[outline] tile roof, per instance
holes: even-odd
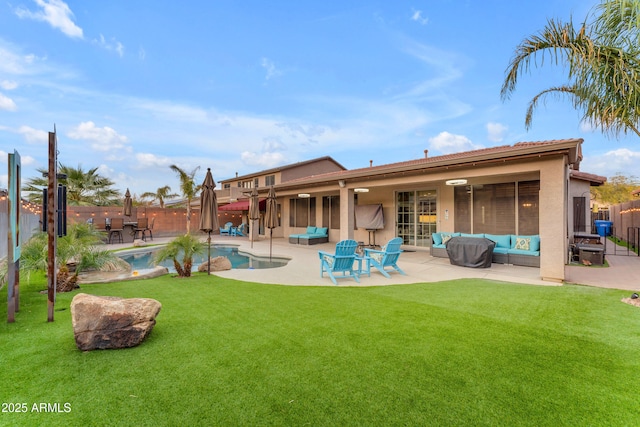
[[[368,176],[397,171],[404,171],[467,163],[475,161],[488,161],[517,156],[523,156],[529,154],[536,154],[549,153],[560,150],[576,149],[576,159],[578,163],[581,159],[580,145],[584,140],[580,138],[569,139],[525,142],[519,142],[513,145],[505,145],[443,155],[423,158],[375,166],[333,172],[301,178],[289,181],[285,184],[294,185],[323,180],[333,180],[354,177]]]
[[[570,176],[573,178],[591,182],[593,184],[598,185],[603,185],[606,181],[606,177],[601,176],[576,170],[570,170]]]

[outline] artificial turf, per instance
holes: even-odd
[[[168,276],[147,280],[83,286],[78,292],[57,295],[55,321],[47,324],[47,296],[39,293],[44,281],[35,279],[22,285],[20,310],[13,324],[6,324],[6,304],[0,305],[0,393],[4,410],[26,406],[26,412],[1,412],[0,425],[133,425],[138,426],[185,425],[314,425],[318,426],[385,425],[513,425],[550,426],[637,425],[640,417],[638,374],[640,370],[640,309],[620,302],[629,292],[578,286],[544,287],[478,280],[460,280],[436,283],[375,287],[298,287],[255,284],[199,274],[185,280]],[[156,298],[163,305],[153,332],[142,345],[131,349],[82,352],[75,347],[69,305],[76,293]],[[42,402],[55,412],[37,412]],[[0,293],[0,301],[6,301],[6,287]]]

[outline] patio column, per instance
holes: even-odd
[[[355,220],[354,207],[354,193],[353,189],[345,188],[340,188],[340,240],[353,239],[354,237]]]
[[[560,282],[564,280],[564,268],[568,256],[567,249],[567,176],[567,172],[564,157],[555,160],[551,160],[541,165],[540,174],[539,211],[540,236],[541,240],[540,257],[540,275],[543,280],[555,281]]]

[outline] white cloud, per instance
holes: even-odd
[[[137,153],[135,156],[136,160],[136,164],[138,168],[159,167],[167,167],[174,163],[170,158],[163,156],[158,156],[154,154],[148,153]]]
[[[34,0],[41,10],[33,12],[23,7],[19,7],[14,11],[18,17],[42,21],[49,23],[52,27],[61,31],[66,35],[73,38],[83,38],[83,30],[73,22],[74,14],[66,3],[60,0]]]
[[[242,161],[247,165],[252,166],[259,166],[263,168],[269,168],[284,164],[286,160],[284,155],[282,153],[274,152],[268,152],[259,154],[252,152],[246,151],[241,153],[241,157]]]
[[[488,139],[493,142],[502,142],[504,138],[504,135],[508,129],[508,127],[503,125],[499,123],[489,122],[486,126],[488,134]]]
[[[410,20],[412,20],[422,25],[426,25],[428,22],[428,18],[424,16],[423,17],[423,12],[420,10],[414,10]]]
[[[17,106],[14,101],[10,98],[0,93],[0,110],[12,111],[16,111],[17,110]]]
[[[266,74],[265,78],[266,80],[270,80],[271,78],[280,76],[283,73],[278,69],[276,68],[275,63],[267,58],[262,57],[261,62],[261,66],[266,69]]]
[[[120,135],[113,129],[109,127],[97,128],[93,122],[89,121],[90,122],[83,122],[67,134],[70,138],[78,140],[86,140],[94,142],[91,145],[93,149],[103,152],[126,149],[130,150],[130,147],[126,146],[128,140],[126,136]]]
[[[1,88],[5,90],[12,90],[17,88],[18,87],[18,83],[14,81],[4,80],[2,81],[0,81],[0,88]]]
[[[586,157],[582,163],[580,169],[590,173],[594,173],[603,176],[610,177],[620,173],[626,176],[638,176],[637,165],[640,164],[640,151],[633,151],[627,148],[620,148],[615,150],[609,151],[601,155]]]
[[[23,135],[25,139],[28,143],[35,144],[41,143],[44,144],[48,143],[48,132],[40,130],[35,129],[28,126],[21,126],[16,132]]]
[[[93,43],[99,46],[108,51],[113,51],[117,53],[121,58],[124,56],[124,46],[114,38],[112,37],[110,41],[107,41],[101,33],[99,39],[93,39]]]
[[[430,148],[442,154],[448,154],[478,149],[483,147],[475,144],[469,139],[462,135],[456,135],[445,131],[440,133],[435,137],[429,138]]]

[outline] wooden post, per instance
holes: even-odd
[[[54,322],[54,309],[56,294],[56,260],[57,238],[56,217],[57,219],[57,200],[58,196],[57,183],[57,143],[55,129],[54,132],[49,132],[49,149],[48,154],[49,158],[48,169],[47,210],[47,215],[48,253],[48,262],[47,266],[48,280],[48,322]]]
[[[20,155],[14,149],[14,153],[8,153],[8,198],[7,211],[8,225],[7,278],[8,293],[7,320],[9,324],[15,322],[15,313],[19,311],[19,267],[20,251],[21,247],[20,242],[20,217],[21,201],[20,182],[21,168]]]

